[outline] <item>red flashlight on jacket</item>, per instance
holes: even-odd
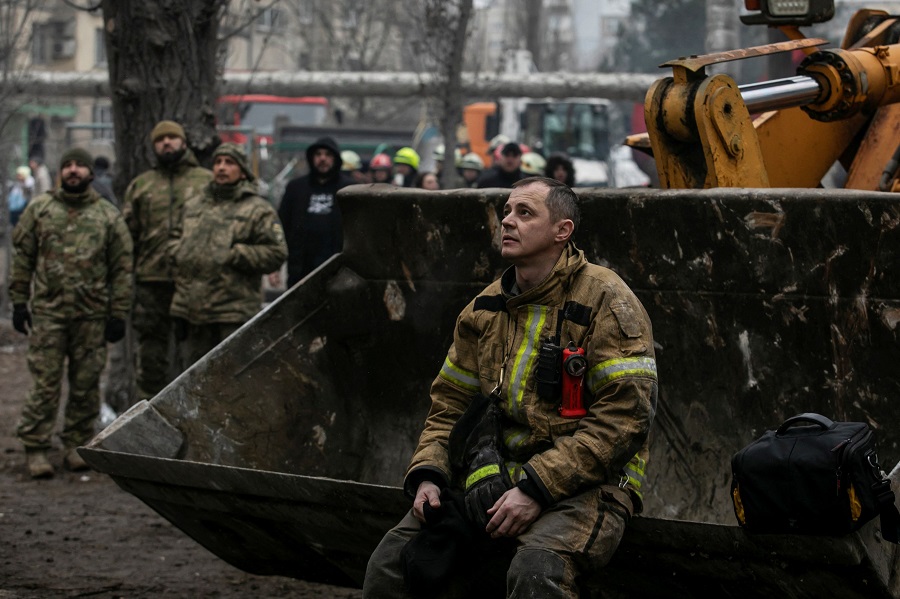
[[[563,350],[562,360],[563,364],[562,373],[562,398],[559,413],[566,418],[579,418],[587,414],[583,404],[583,384],[587,366],[584,349],[576,346],[571,340]]]

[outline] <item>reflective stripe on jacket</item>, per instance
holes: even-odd
[[[508,420],[503,433],[512,472],[525,472],[536,482],[550,504],[598,485],[617,484],[631,491],[637,512],[641,509],[641,487],[648,456],[648,436],[655,413],[658,389],[651,323],[643,306],[626,284],[611,270],[589,263],[572,243],[563,252],[552,273],[538,286],[518,295],[510,295],[516,273],[512,267],[474,299],[458,317],[452,346],[431,390],[432,406],[408,471],[423,468],[440,471],[448,482],[463,483],[451,471],[446,448],[450,430],[475,393],[489,394],[500,382],[501,407]],[[535,371],[541,343],[559,331],[558,345],[565,347],[570,340],[585,350],[589,368],[585,376],[584,402],[588,412],[584,418],[563,418],[559,413],[559,401],[537,397]]]

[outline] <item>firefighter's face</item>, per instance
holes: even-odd
[[[156,139],[154,143],[154,150],[157,156],[160,156],[168,154],[173,154],[184,148],[184,140],[176,135],[166,134]]]
[[[548,258],[558,258],[560,245],[565,243],[571,233],[572,221],[567,218],[554,223],[545,200],[550,188],[540,182],[512,189],[504,208],[504,217],[502,221],[502,239],[501,256],[516,265],[526,265]]]
[[[75,160],[70,160],[61,166],[61,181],[68,187],[75,188],[86,182],[92,181],[93,177],[89,167],[80,163]]]
[[[317,148],[313,154],[313,167],[319,174],[325,174],[332,170],[335,163],[335,157],[332,151],[325,148]]]
[[[245,176],[238,163],[231,157],[227,155],[220,155],[215,157],[213,168],[214,179],[217,184],[223,185],[234,184],[245,178]]]

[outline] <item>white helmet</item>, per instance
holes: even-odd
[[[491,139],[489,147],[489,153],[493,153],[495,149],[504,145],[512,141],[509,137],[503,134],[499,134]]]
[[[533,152],[527,152],[521,156],[521,172],[531,175],[544,175],[546,165],[546,161],[540,154]]]
[[[457,163],[457,167],[461,169],[470,169],[480,171],[482,171],[484,167],[484,162],[478,154],[473,152],[469,152],[461,157]]]
[[[346,171],[361,170],[362,165],[360,156],[355,152],[351,150],[345,150],[340,153],[342,163],[341,170]]]
[[[445,148],[444,144],[438,144],[434,149],[432,153],[432,159],[436,161],[443,161],[445,153]]]

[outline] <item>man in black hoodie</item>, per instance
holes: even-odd
[[[306,151],[309,173],[290,181],[286,188],[278,211],[284,230],[288,247],[288,289],[334,254],[342,251],[342,231],[341,218],[335,199],[337,191],[353,183],[353,179],[341,171],[342,161],[337,143],[329,137],[324,137],[309,146]]]

